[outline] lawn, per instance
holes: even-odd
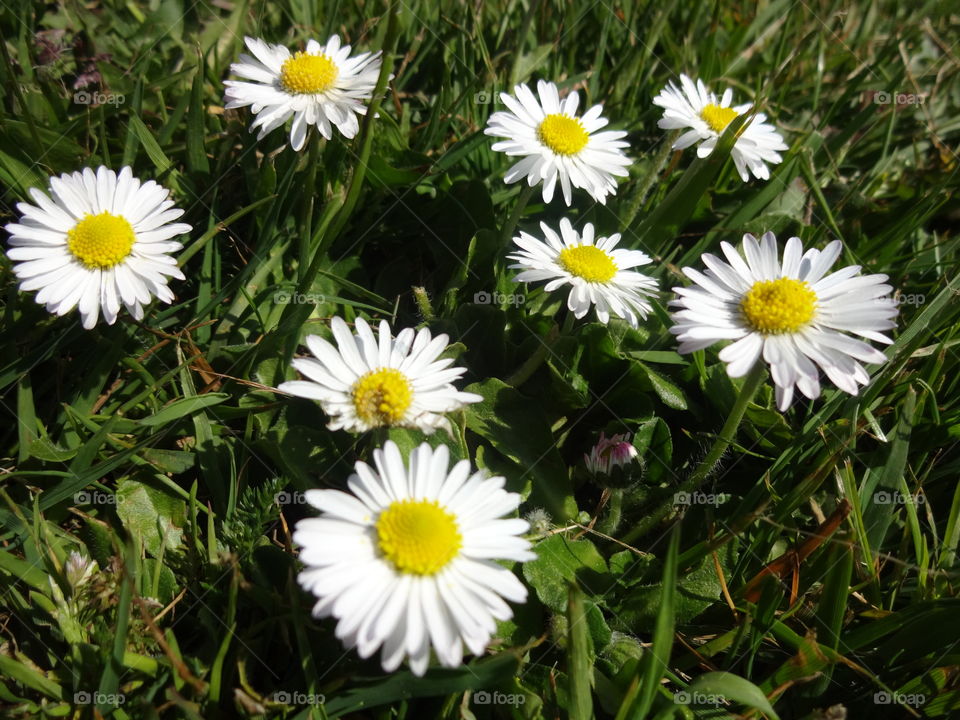
[[[957,271],[960,128],[960,19],[949,3],[815,0],[744,2],[321,0],[100,0],[54,3],[7,0],[0,10],[0,418],[0,716],[12,718],[305,718],[389,719],[960,718],[960,275]]]

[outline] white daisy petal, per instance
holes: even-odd
[[[23,291],[38,291],[36,301],[47,305],[49,311],[62,316],[77,306],[86,329],[93,328],[101,315],[107,324],[115,323],[122,302],[136,319],[142,319],[142,306],[154,297],[169,303],[174,297],[167,285],[168,276],[184,279],[173,258],[165,254],[181,249],[181,243],[166,242],[193,229],[185,223],[169,223],[183,214],[168,198],[169,192],[152,181],[144,186],[147,190],[134,197],[142,188],[127,166],[118,174],[102,166],[49,178],[49,195],[32,188],[31,196],[38,204],[18,203],[23,222],[7,224],[11,247],[8,254]]]
[[[505,601],[524,603],[528,592],[514,574],[494,560],[534,560],[529,543],[519,535],[529,529],[525,520],[499,518],[516,512],[520,495],[503,492],[504,477],[485,478],[479,471],[470,476],[470,464],[465,460],[451,468],[445,446],[435,449],[425,442],[412,452],[406,467],[398,447],[390,440],[375,455],[377,471],[360,461],[348,484],[354,493],[363,488],[357,497],[337,490],[308,490],[307,501],[322,512],[321,516],[298,521],[293,537],[305,567],[298,577],[299,584],[318,598],[313,615],[337,619],[335,635],[365,658],[380,650],[383,669],[392,673],[406,658],[414,675],[425,674],[432,649],[442,666],[455,667],[462,663],[464,648],[481,655],[496,629],[496,621],[510,619],[512,611]],[[466,502],[465,493],[486,508],[482,513],[463,511],[456,501]],[[369,497],[390,498],[371,513]],[[497,498],[497,514],[492,516],[483,499]]]
[[[570,285],[567,301],[568,308],[578,318],[583,318],[594,305],[598,319],[604,323],[608,322],[611,312],[636,327],[638,323],[637,315],[645,319],[652,308],[645,298],[655,296],[657,284],[655,280],[638,272],[624,268],[648,263],[651,259],[642,252],[617,249],[616,244],[620,239],[619,235],[596,239],[594,226],[590,223],[584,224],[581,236],[567,218],[562,218],[559,233],[541,222],[544,240],[540,240],[524,232],[513,239],[519,249],[507,257],[516,262],[508,267],[523,271],[513,278],[515,282],[549,281],[544,288],[548,293],[564,285]]]
[[[627,176],[625,168],[633,162],[621,151],[628,143],[618,140],[626,134],[622,132],[595,132],[607,124],[607,120],[600,117],[602,106],[591,107],[581,118],[576,116],[579,100],[578,92],[571,92],[561,101],[556,84],[541,80],[538,84],[538,97],[524,84],[514,87],[515,97],[502,92],[501,98],[508,110],[492,113],[484,134],[508,139],[493,144],[492,149],[510,156],[525,156],[507,171],[503,180],[509,184],[525,178],[530,188],[542,181],[542,197],[547,204],[552,200],[558,183],[566,205],[572,205],[573,188],[583,189],[598,202],[605,203],[606,196],[616,192],[615,176]]]
[[[225,104],[227,108],[250,107],[256,118],[251,127],[261,139],[293,117],[290,135],[290,146],[297,152],[306,147],[310,126],[315,126],[324,138],[331,139],[333,125],[348,139],[355,136],[359,128],[358,116],[366,113],[365,101],[371,98],[379,76],[381,63],[380,52],[350,56],[350,46],[342,46],[338,36],[332,35],[324,46],[312,38],[307,41],[305,51],[293,53],[281,45],[272,45],[258,39],[246,38],[246,44],[255,57],[241,54],[238,62],[231,65],[231,73],[251,82],[225,81]]]
[[[844,333],[887,344],[893,341],[879,331],[893,329],[897,310],[889,295],[892,289],[884,275],[859,275],[860,267],[846,267],[826,275],[842,250],[838,240],[831,243],[822,251],[813,248],[804,252],[799,238],[789,238],[780,261],[774,233],[765,233],[759,243],[751,234],[743,237],[743,255],[728,243],[720,243],[727,261],[711,255],[703,255],[706,274],[688,267],[682,271],[700,287],[675,288],[678,298],[670,302],[674,324],[669,331],[677,337],[681,354],[701,350],[724,338],[734,341],[718,353],[731,377],[743,377],[761,358],[768,364],[776,390],[777,406],[785,411],[792,402],[795,388],[806,398],[815,399],[820,393],[818,366],[837,387],[854,395],[870,378],[861,363],[884,363],[886,356],[865,341]]]
[[[750,104],[731,106],[732,92],[728,87],[720,99],[699,80],[695,83],[685,75],[680,75],[680,88],[671,81],[652,102],[663,109],[663,115],[658,122],[659,127],[666,130],[687,129],[673,144],[673,149],[683,149],[698,142],[697,155],[703,159],[712,153],[721,134],[732,120],[750,109]],[[762,114],[757,114],[742,131],[731,152],[736,168],[743,181],[748,181],[751,173],[758,179],[769,180],[770,174],[767,164],[778,164],[783,160],[778,151],[788,150],[781,136]]]
[[[377,336],[361,317],[356,320],[356,334],[352,333],[342,318],[334,317],[330,326],[338,347],[317,336],[307,336],[306,344],[313,357],[295,359],[292,366],[306,378],[282,383],[277,389],[297,396],[319,401],[330,418],[329,428],[360,432],[387,426],[416,428],[429,435],[439,427],[450,427],[444,415],[462,408],[465,404],[482,401],[481,396],[458,391],[452,383],[466,372],[465,368],[448,367],[453,359],[436,360],[448,347],[449,338],[442,334],[435,337],[425,327],[415,334],[412,328],[403,329],[394,339],[387,321],[381,321]]]

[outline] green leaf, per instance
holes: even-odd
[[[0,654],[0,674],[50,698],[59,699],[63,698],[63,690],[60,685],[48,679],[37,671],[4,654]]]
[[[327,717],[332,720],[346,714],[418,697],[441,697],[478,688],[494,687],[509,680],[519,669],[520,659],[514,652],[504,651],[494,656],[480,659],[457,669],[433,668],[423,677],[417,677],[408,671],[395,672],[368,686],[352,687],[324,704],[323,708]]]
[[[185,472],[194,466],[196,461],[196,457],[194,453],[190,452],[155,448],[145,448],[142,453],[142,457],[163,472],[176,475]]]
[[[677,581],[677,562],[680,538],[680,526],[678,522],[673,528],[665,560],[662,583],[663,591],[654,627],[653,640],[650,649],[641,658],[636,675],[627,692],[616,716],[616,720],[625,720],[629,718],[644,718],[652,707],[656,691],[669,664],[673,643]]]
[[[523,565],[523,575],[536,592],[541,602],[555,612],[562,613],[567,609],[569,583],[576,582],[591,595],[602,596],[612,581],[605,562],[591,541],[585,540],[570,540],[560,535],[554,535],[538,543],[534,549],[539,558]]]
[[[179,399],[171,403],[153,415],[139,420],[140,424],[152,427],[166,424],[192,414],[204,408],[219,404],[230,398],[230,394],[222,393],[208,393],[201,395]]]
[[[654,390],[660,398],[668,407],[679,410],[686,410],[688,406],[683,391],[675,384],[650,368],[642,362],[636,362],[636,365],[640,367],[644,370],[652,385]]]
[[[698,205],[701,197],[705,194],[724,165],[737,138],[737,134],[749,117],[748,113],[737,117],[727,126],[710,155],[705,158],[696,158],[667,195],[638,226],[635,231],[636,236],[643,238],[645,243],[654,247],[663,241],[678,236]]]
[[[142,145],[156,168],[158,174],[163,174],[172,167],[173,163],[160,147],[151,131],[136,114],[130,114],[129,119],[130,129]]]
[[[199,55],[197,70],[194,76],[191,88],[190,104],[187,116],[187,168],[194,173],[209,173],[209,165],[205,150],[205,130],[206,106],[203,93],[204,87],[203,82],[205,67],[203,56]]]
[[[711,672],[699,676],[688,686],[687,691],[692,697],[696,694],[717,696],[743,704],[761,711],[773,720],[780,720],[769,701],[760,688],[751,682],[732,673],[726,672]]]
[[[517,478],[507,478],[515,482],[529,475],[533,485],[528,502],[535,505],[543,505],[558,522],[576,516],[576,507],[566,466],[557,449],[547,421],[538,405],[522,395],[515,389],[495,377],[482,382],[469,385],[463,390],[481,395],[485,400],[469,405],[466,411],[467,428],[489,441],[497,451],[505,455],[515,463],[520,471]]]
[[[570,694],[569,717],[573,720],[589,720],[593,717],[591,689],[593,682],[593,655],[590,639],[585,600],[583,593],[573,582],[568,585],[568,603],[567,607],[568,633],[567,653],[568,663],[567,673]]]
[[[180,498],[159,487],[132,479],[125,478],[119,481],[116,491],[117,513],[129,533],[140,537],[147,550],[155,557],[160,557],[162,546],[172,551],[181,545],[184,525],[186,521],[186,503]]]
[[[41,437],[33,441],[29,446],[29,455],[35,458],[51,462],[62,463],[73,458],[79,452],[79,448],[72,449],[59,447],[52,442],[49,437]]]

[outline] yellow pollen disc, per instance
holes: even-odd
[[[738,114],[736,111],[729,107],[723,107],[713,104],[708,104],[700,112],[700,117],[709,125],[712,130],[718,134],[722,133],[729,124]]]
[[[70,253],[90,269],[104,269],[113,267],[121,263],[130,253],[135,241],[134,231],[130,223],[124,217],[105,212],[95,215],[88,214],[71,229],[67,231],[67,245]]]
[[[311,94],[323,92],[331,87],[335,82],[339,73],[339,69],[332,59],[324,54],[309,54],[299,51],[284,62],[281,68],[280,81],[284,89],[293,94]]]
[[[618,269],[611,256],[599,248],[591,245],[582,245],[566,248],[560,252],[558,259],[560,265],[570,273],[592,283],[607,283],[614,277]]]
[[[790,278],[780,278],[772,281],[761,281],[754,283],[741,302],[741,309],[748,324],[755,330],[764,334],[780,334],[797,332],[814,318],[817,300],[816,294],[806,282]]]
[[[409,500],[395,501],[379,516],[375,526],[380,550],[399,572],[421,575],[431,575],[437,573],[456,556],[462,545],[462,537],[455,517],[444,509],[434,500]]]
[[[551,114],[546,116],[537,129],[537,136],[540,141],[556,153],[562,155],[574,155],[584,148],[588,142],[589,136],[579,120],[563,114]]]
[[[374,426],[393,425],[402,420],[412,401],[412,388],[406,376],[398,370],[391,368],[386,368],[367,373],[358,379],[352,389],[352,397],[356,412],[359,418]]]

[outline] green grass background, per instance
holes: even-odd
[[[15,204],[53,175],[103,164],[164,183],[195,229],[179,259],[188,280],[173,283],[176,302],[86,333],[75,313],[58,320],[17,290],[9,259],[0,260],[0,713],[7,717],[585,718],[842,717],[840,704],[854,717],[955,717],[960,711],[960,604],[957,594],[960,531],[957,272],[958,18],[947,2],[717,2],[397,1],[392,28],[386,3],[179,0],[34,3],[5,0],[0,6],[0,223],[16,221]],[[298,589],[290,529],[308,510],[297,494],[310,487],[343,487],[353,463],[383,439],[328,432],[319,406],[273,393],[305,333],[323,333],[334,315],[389,319],[395,329],[422,324],[450,335],[467,383],[486,400],[454,418],[453,453],[505,477],[541,520],[533,537],[541,558],[519,570],[532,592],[485,656],[460,669],[388,675],[339,646],[330,623],[310,619],[311,598]],[[711,350],[680,358],[667,331],[669,287],[686,283],[678,269],[746,232],[770,231],[817,246],[842,238],[845,263],[888,274],[904,301],[886,364],[859,398],[833,391],[779,414],[768,382],[748,408],[740,433],[700,488],[723,501],[678,512],[670,498],[700,463],[734,404],[737,389]],[[532,199],[518,221],[526,229],[570,215],[649,253],[663,292],[654,315],[636,331],[619,322],[562,327],[562,298],[511,283],[505,257],[519,190],[500,179],[509,163],[481,132],[500,92],[541,77],[603,104],[612,128],[628,130],[634,166],[604,207],[577,192],[573,209]],[[257,144],[248,112],[222,110],[223,83],[248,34],[292,46],[337,32],[359,51],[383,49],[394,74],[378,115],[354,141],[332,140],[295,155],[280,130]],[[760,103],[792,148],[769,182],[742,183],[719,152],[709,163],[671,152],[651,98],[681,71]],[[601,487],[582,471],[582,458],[601,430],[632,433],[645,467],[624,487]],[[82,550],[100,565],[82,593],[71,594],[63,566],[70,550]],[[809,541],[800,560],[748,598],[747,586],[765,565]],[[844,501],[852,510],[828,538],[815,531]],[[478,293],[523,294],[524,303],[478,304]],[[76,102],[77,83],[107,100],[98,106]],[[414,431],[390,431],[404,448],[422,441]],[[913,503],[880,504],[877,493],[916,497]],[[513,702],[477,703],[481,689]],[[312,295],[313,303],[282,303],[296,292]]]

